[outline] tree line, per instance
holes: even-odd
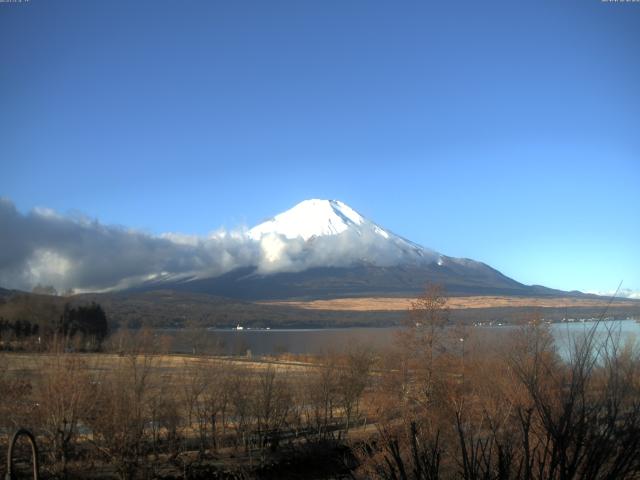
[[[54,308],[42,315],[34,315],[32,311],[19,309],[13,313],[14,320],[0,315],[0,348],[9,349],[33,348],[41,345],[41,349],[45,349],[57,338],[65,339],[67,346],[85,350],[94,350],[99,349],[109,332],[107,317],[103,309],[99,304],[92,302],[90,304],[73,306],[66,302],[59,313]]]

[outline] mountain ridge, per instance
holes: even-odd
[[[269,239],[277,236],[290,241],[301,239],[309,247],[313,248],[314,242],[325,240],[330,237],[339,238],[348,237],[346,241],[387,250],[386,255],[403,262],[422,261],[437,261],[439,253],[424,247],[396,234],[363,216],[354,209],[339,200],[327,200],[314,198],[300,202],[291,208],[251,228],[247,234],[250,239],[264,245],[266,255],[274,257],[279,244],[270,244]],[[381,260],[374,258],[373,263]]]
[[[507,276],[489,265],[472,259],[451,257],[417,244],[398,235],[368,219],[340,200],[324,200],[316,198],[302,201],[291,208],[251,228],[247,233],[248,238],[260,244],[266,259],[275,265],[281,264],[283,255],[292,264],[301,264],[304,268],[274,269],[253,265],[236,268],[221,275],[204,278],[187,278],[175,281],[152,281],[133,290],[171,289],[178,291],[204,293],[251,300],[298,298],[333,298],[349,296],[391,295],[414,295],[420,293],[426,283],[441,283],[449,294],[460,295],[480,294],[489,295],[559,295],[567,292],[536,286],[527,286]]]
[[[316,198],[303,201],[248,230],[247,237],[260,245],[267,265],[247,265],[210,277],[189,277],[173,281],[164,279],[151,281],[130,289],[136,291],[163,289],[210,294],[247,300],[260,300],[298,298],[312,299],[390,295],[418,295],[427,283],[439,283],[452,295],[566,295],[566,292],[541,286],[527,286],[507,276],[489,265],[472,259],[451,257],[417,244],[398,235],[368,219],[340,200],[325,200]]]

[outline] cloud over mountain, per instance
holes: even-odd
[[[60,215],[48,209],[35,209],[26,214],[20,213],[9,199],[0,199],[0,285],[11,288],[28,289],[37,284],[52,285],[60,291],[68,289],[95,290],[126,287],[150,280],[213,277],[240,267],[255,266],[262,273],[295,272],[318,266],[348,266],[356,262],[385,266],[406,262],[433,261],[438,254],[401,239],[364,218],[340,202],[317,200],[303,202],[284,214],[284,219],[302,217],[308,220],[303,235],[295,235],[295,225],[283,224],[279,216],[251,230],[218,231],[206,236],[197,236],[169,233],[157,236],[122,227],[104,225],[95,220]],[[313,234],[313,227],[321,230],[319,234]]]
[[[163,274],[191,274],[195,272],[212,275],[220,274],[240,264],[249,264],[255,260],[256,249],[241,235],[223,232],[185,242],[171,235],[155,236],[122,227],[104,225],[96,221],[61,216],[49,211],[36,209],[25,215],[19,213],[11,202],[5,199],[0,201],[0,285],[16,288],[28,288],[38,283],[52,285],[59,289],[74,288],[92,290],[126,286]]]
[[[636,300],[640,300],[640,291],[635,291],[631,289],[626,288],[622,288],[616,291],[611,290],[603,291],[595,291],[589,292],[597,295],[609,297],[624,298]]]

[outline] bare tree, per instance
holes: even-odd
[[[513,367],[531,400],[517,409],[523,433],[524,456],[527,460],[527,478],[573,479],[578,478],[626,478],[640,471],[640,392],[638,381],[640,370],[640,360],[635,352],[622,349],[613,331],[597,322],[582,339],[575,339],[568,360],[563,364],[549,358],[544,349],[535,348],[514,359]],[[535,335],[532,343],[537,347],[540,343]],[[598,335],[605,333],[605,340],[598,340]]]
[[[230,388],[231,378],[234,374],[234,369],[228,365],[224,365],[218,362],[207,364],[206,379],[204,383],[205,387],[203,394],[204,410],[209,422],[212,448],[217,449],[219,443],[218,432],[221,428],[221,434],[223,439],[225,437],[230,399]]]
[[[322,359],[319,367],[311,374],[306,387],[309,409],[307,410],[308,414],[308,423],[312,425],[313,431],[322,438],[326,438],[330,433],[330,426],[333,420],[334,412],[334,408],[338,402],[338,397],[337,393],[338,385],[338,373],[337,360],[335,354],[331,353],[326,353]]]
[[[360,466],[355,472],[355,479],[410,480],[436,480],[441,478],[441,464],[443,452],[440,442],[439,432],[427,432],[415,421],[394,426],[387,424],[381,424],[378,428],[378,433],[375,442],[367,443],[356,447],[355,452],[360,461]]]
[[[355,348],[347,353],[346,360],[339,370],[338,375],[337,386],[338,394],[345,418],[345,431],[349,431],[353,417],[358,414],[359,406],[359,402],[369,382],[369,376],[373,361],[373,356],[370,350],[363,348]]]
[[[258,446],[262,453],[264,461],[264,450],[269,442],[274,451],[278,444],[282,429],[286,421],[291,399],[291,393],[288,382],[278,372],[273,366],[269,365],[266,369],[262,369],[258,374],[257,383],[255,391],[253,406],[258,439]]]
[[[0,402],[0,426],[8,430],[12,430],[24,425],[28,425],[27,420],[32,417],[34,409],[34,402],[32,401],[33,387],[31,380],[23,377],[22,375],[16,375],[7,368],[7,356],[3,354],[0,357],[0,392],[2,392],[2,398]]]
[[[412,302],[410,307],[406,331],[400,333],[399,340],[399,348],[406,350],[414,361],[413,366],[416,378],[415,386],[417,390],[413,395],[414,400],[421,402],[430,402],[433,398],[436,379],[434,365],[437,354],[445,351],[443,340],[445,327],[449,320],[449,310],[447,306],[447,300],[442,286],[435,284],[428,284],[423,293]]]
[[[50,443],[50,450],[53,462],[62,477],[67,478],[67,464],[73,452],[74,446],[82,418],[92,415],[95,406],[96,392],[96,380],[90,376],[87,366],[81,359],[69,354],[58,353],[52,357],[42,371],[35,394],[39,400],[37,411],[42,429]]]
[[[247,452],[249,449],[249,437],[251,425],[251,417],[252,403],[251,399],[252,391],[252,385],[249,371],[245,368],[236,368],[235,375],[229,384],[229,402],[231,409],[231,413],[234,418],[232,427],[235,431],[235,445],[236,449],[242,444]]]
[[[97,391],[96,408],[94,414],[86,418],[94,433],[94,447],[113,463],[121,479],[126,480],[132,479],[142,464],[145,453],[145,428],[148,422],[148,411],[147,404],[150,395],[149,382],[152,358],[146,355],[128,355],[122,359],[117,368],[104,378]]]
[[[202,457],[206,449],[208,416],[204,396],[208,386],[207,384],[209,379],[206,373],[206,368],[204,364],[199,362],[194,364],[185,362],[183,369],[185,374],[182,389],[182,403],[186,411],[186,427],[185,438],[194,427],[198,435],[199,456]]]

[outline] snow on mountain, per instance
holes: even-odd
[[[307,200],[251,229],[219,230],[207,236],[172,234],[154,235],[54,215],[49,211],[37,211],[28,215],[20,214],[14,206],[0,199],[0,217],[7,224],[8,246],[31,245],[25,250],[16,247],[4,257],[18,256],[17,264],[0,268],[0,282],[12,288],[33,288],[36,284],[51,285],[61,292],[70,288],[84,292],[159,287],[195,289],[209,293],[225,294],[236,288],[249,288],[247,293],[261,291],[296,292],[301,296],[306,291],[345,293],[349,284],[352,292],[392,292],[420,289],[428,280],[467,290],[474,285],[480,289],[523,287],[483,263],[445,256],[409,241],[376,224],[340,201],[315,199]],[[276,276],[285,282],[276,288]],[[41,232],[29,237],[27,232]]]
[[[344,261],[345,253],[351,252],[352,260],[360,260],[375,264],[380,261],[384,264],[390,264],[390,258],[396,259],[398,263],[418,263],[442,261],[439,253],[422,247],[399,236],[394,234],[369,220],[344,203],[336,200],[309,199],[249,230],[248,235],[250,239],[261,243],[267,257],[276,257],[283,244],[283,239],[304,241],[309,250],[321,244],[325,247],[333,245]],[[345,243],[350,245],[346,252]]]
[[[145,286],[148,288],[164,287],[233,297],[262,298],[315,297],[382,294],[420,291],[428,281],[439,283],[456,292],[522,292],[523,286],[483,263],[463,258],[453,258],[423,247],[395,234],[368,219],[344,203],[336,200],[309,199],[304,201],[247,231],[231,236],[227,234],[215,235],[205,241],[198,239],[179,239],[189,248],[202,250],[202,263],[206,266],[216,259],[217,272],[207,269],[192,271],[188,279],[169,281],[165,277],[154,279]],[[221,246],[224,254],[220,255]]]
[[[340,234],[351,227],[358,227],[368,222],[360,214],[342,202],[333,200],[310,199],[299,203],[292,208],[249,230],[249,237],[257,241],[266,234],[276,233],[290,239],[301,237],[306,241],[315,236]]]

